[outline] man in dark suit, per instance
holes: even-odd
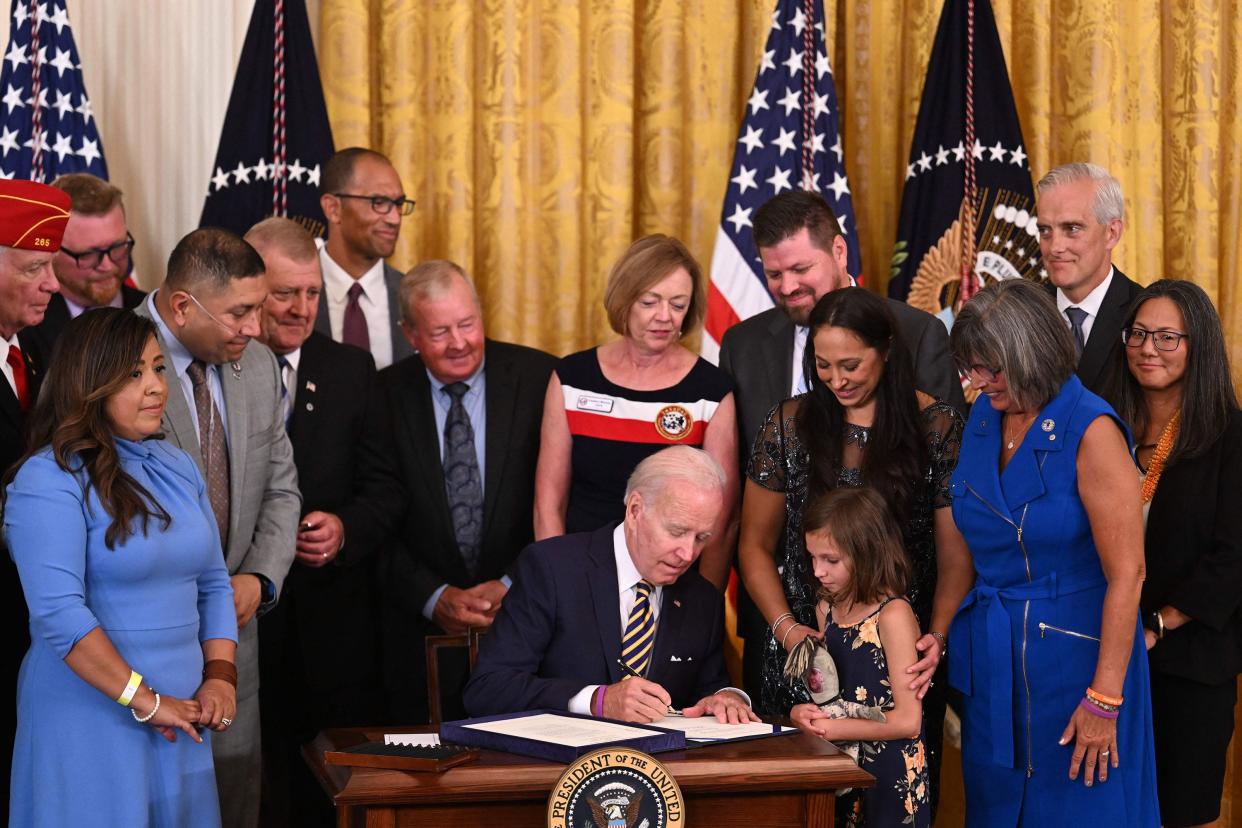
[[[402,310],[397,296],[402,273],[383,261],[394,253],[403,217],[411,214],[415,202],[405,197],[399,175],[385,156],[372,150],[354,147],[339,151],[324,164],[321,177],[321,207],[328,224],[328,239],[321,251],[321,266],[324,282],[315,329],[335,340],[369,351],[380,370],[414,353],[400,328]]]
[[[423,638],[428,634],[465,632],[470,627],[489,627],[509,587],[506,572],[521,549],[533,540],[533,490],[545,391],[556,360],[548,354],[533,349],[486,339],[481,308],[473,286],[461,267],[445,260],[420,263],[402,280],[400,292],[404,333],[418,354],[380,372],[383,420],[380,427],[392,437],[394,454],[407,499],[399,544],[393,549],[383,581],[384,655],[390,719],[414,723],[428,718]],[[459,692],[466,674],[465,659],[441,669],[442,696],[447,697],[446,715],[460,714]]]
[[[729,687],[723,660],[723,603],[715,587],[691,567],[709,538],[724,502],[725,473],[708,454],[685,445],[656,452],[636,467],[627,484],[624,522],[591,532],[553,538],[531,545],[519,559],[513,587],[483,644],[464,699],[469,713],[478,716],[545,708],[636,722],[662,720],[671,705],[690,716],[713,715],[724,722],[756,721],[745,693]]]
[[[53,268],[60,287],[60,292],[52,296],[43,320],[30,330],[49,355],[64,326],[84,310],[97,307],[122,307],[132,309],[139,306],[146,293],[124,284],[134,242],[128,231],[121,189],[88,173],[73,173],[61,176],[52,182],[52,186],[66,193],[71,200],[70,218],[64,233],[61,249],[53,259]]]
[[[268,292],[264,304],[259,339],[276,354],[285,389],[284,412],[303,499],[296,554],[278,605],[263,618],[260,628],[261,715],[263,723],[263,824],[267,826],[334,825],[333,810],[300,756],[300,747],[324,728],[373,724],[382,720],[375,586],[376,564],[404,506],[402,492],[389,463],[389,450],[365,424],[376,374],[371,355],[313,332],[322,286],[318,253],[312,236],[296,222],[278,217],[261,221],[244,237],[263,257]]]
[[[1056,167],[1037,183],[1037,225],[1043,262],[1048,274],[1049,290],[1054,293],[1057,305],[1071,329],[1080,356],[1076,375],[1090,391],[1101,393],[1121,342],[1121,330],[1128,306],[1142,288],[1111,264],[1111,253],[1124,231],[1124,201],[1119,182],[1104,169],[1091,163],[1075,162]]]
[[[59,287],[53,271],[53,260],[70,214],[70,199],[63,192],[40,183],[17,180],[0,180],[0,335],[5,353],[0,365],[5,380],[0,383],[0,474],[6,470],[24,454],[26,413],[37,396],[45,354],[40,340],[32,335]],[[15,688],[20,664],[29,646],[27,610],[17,571],[0,537],[0,571],[3,581],[4,623],[7,645],[2,678],[10,692]],[[0,717],[0,772],[8,779],[16,724],[14,706],[10,702]],[[3,796],[7,813],[8,788],[6,784]]]
[[[772,406],[805,390],[802,361],[808,338],[807,320],[814,305],[826,293],[855,284],[847,271],[848,249],[832,208],[817,193],[795,190],[778,195],[761,206],[754,215],[753,237],[761,255],[769,290],[777,306],[732,326],[723,337],[719,366],[734,379],[740,431],[739,447],[743,466]],[[892,299],[886,300],[914,361],[917,389],[966,411],[960,380],[949,354],[947,330],[941,322],[928,313]],[[743,674],[745,687],[758,688],[764,619],[743,589],[739,589],[738,634],[747,642],[743,654]]]

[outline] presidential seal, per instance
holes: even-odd
[[[596,751],[581,757],[568,767],[554,787],[549,801],[547,825],[552,828],[676,828],[685,824],[685,810],[680,788],[664,766],[650,756],[632,749],[617,747]]]
[[[666,439],[672,441],[678,441],[688,436],[694,421],[692,416],[687,409],[679,405],[669,405],[662,408],[658,413],[655,420],[655,426],[659,434]]]

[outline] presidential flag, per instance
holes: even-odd
[[[704,355],[715,362],[724,332],[734,323],[773,306],[751,231],[753,211],[781,191],[800,188],[818,192],[830,203],[840,222],[849,249],[848,273],[861,278],[862,272],[854,213],[844,164],[836,94],[824,38],[822,0],[779,0],[738,138],[711,265],[705,331],[701,348]]]
[[[257,222],[269,216],[289,216],[320,236],[326,228],[319,202],[320,165],[333,154],[333,144],[304,0],[257,0],[237,69],[200,225],[225,227],[242,235]]]
[[[889,295],[938,315],[950,325],[954,308],[990,279],[1040,278],[1042,267],[1034,216],[1034,193],[1022,133],[1003,54],[989,0],[945,0],[925,82],[905,180],[897,240],[891,263]]]
[[[88,172],[106,180],[108,175],[98,130],[86,90],[64,0],[28,3],[12,0],[9,43],[0,75],[3,109],[0,119],[0,177],[49,182],[64,173]]]

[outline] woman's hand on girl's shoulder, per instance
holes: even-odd
[[[790,718],[796,727],[804,732],[819,738],[828,739],[826,725],[831,718],[816,705],[809,703],[803,703],[793,707],[790,712]]]

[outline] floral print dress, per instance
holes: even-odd
[[[858,765],[877,779],[871,788],[852,790],[838,797],[836,819],[840,825],[879,828],[890,826],[911,826],[925,828],[930,825],[931,813],[925,742],[921,731],[919,739],[861,741]],[[879,615],[886,601],[870,615],[853,625],[837,625],[829,607],[823,627],[825,644],[837,667],[842,697],[848,700],[889,710],[893,707],[888,668],[880,638]]]

